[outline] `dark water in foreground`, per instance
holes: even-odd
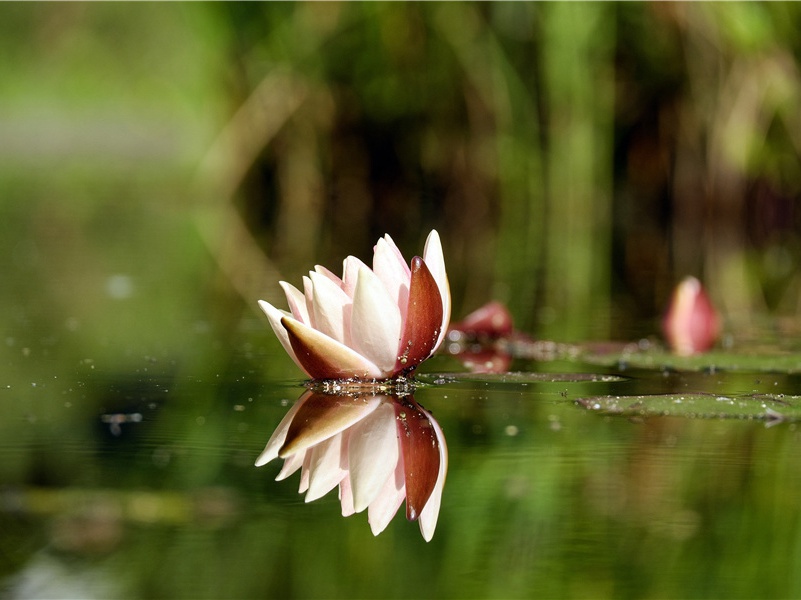
[[[509,378],[451,375],[456,363],[443,356],[430,361],[414,398],[434,415],[445,433],[451,459],[438,526],[430,544],[400,512],[377,538],[371,534],[365,512],[343,519],[335,491],[308,505],[297,492],[298,474],[278,483],[279,460],[259,468],[252,466],[277,423],[304,390],[295,370],[265,330],[231,349],[215,344],[202,360],[192,357],[207,338],[201,328],[187,335],[185,352],[133,353],[124,364],[107,362],[102,352],[91,357],[8,339],[7,381],[0,382],[0,401],[3,405],[0,447],[0,573],[3,598],[249,598],[253,597],[388,598],[592,598],[801,597],[801,434],[793,421],[762,418],[714,418],[602,414],[577,402],[581,398],[701,392],[715,395],[800,394],[798,375],[732,372],[683,373],[598,367],[577,362],[523,363],[524,373]],[[264,375],[264,364],[289,374],[284,380]]]

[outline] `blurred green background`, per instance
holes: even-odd
[[[347,253],[367,257],[376,238],[389,232],[406,253],[418,252],[430,227],[442,231],[458,317],[492,298],[507,302],[521,327],[538,335],[575,339],[616,335],[616,327],[658,317],[675,282],[688,273],[703,279],[722,310],[733,319],[752,312],[795,313],[799,303],[799,201],[801,138],[798,8],[797,3],[485,3],[244,3],[120,6],[70,3],[2,6],[0,164],[7,302],[29,292],[50,296],[49,318],[103,321],[108,311],[82,302],[70,307],[74,287],[106,285],[114,274],[130,277],[147,302],[163,302],[166,322],[182,314],[207,314],[207,300],[236,293],[251,308],[256,297],[277,297],[276,278],[296,281],[315,262],[336,266]]]
[[[377,237],[389,232],[407,256],[420,252],[429,229],[440,230],[458,318],[492,298],[508,304],[519,328],[541,338],[571,341],[652,334],[675,282],[690,273],[702,279],[729,322],[746,323],[757,315],[795,316],[801,301],[801,70],[801,6],[797,3],[322,3],[0,3],[0,303],[3,319],[0,433],[1,577],[19,571],[44,544],[82,557],[79,570],[129,561],[152,578],[121,583],[137,597],[322,596],[420,595],[402,570],[373,589],[353,572],[333,590],[325,587],[348,561],[369,560],[375,569],[397,555],[411,562],[427,583],[442,569],[430,596],[564,596],[644,597],[705,556],[731,550],[734,570],[696,576],[690,588],[661,588],[665,595],[793,594],[800,584],[783,571],[801,547],[797,516],[780,519],[801,494],[795,460],[770,461],[777,451],[796,455],[797,437],[786,429],[773,438],[751,426],[652,426],[640,433],[620,423],[593,426],[567,406],[537,411],[517,397],[453,392],[453,407],[431,397],[463,458],[442,506],[458,514],[423,552],[415,527],[402,522],[374,542],[364,521],[332,519],[336,503],[300,508],[293,490],[250,465],[296,390],[300,374],[279,348],[254,302],[259,298],[282,303],[278,279],[296,283],[316,262],[336,269],[347,253],[367,259]],[[694,452],[709,456],[734,448],[740,458],[722,463],[725,477],[709,489]],[[140,436],[112,435],[98,415],[144,414]],[[667,454],[675,468],[642,484],[637,465]],[[94,545],[75,533],[110,507],[112,516]],[[773,558],[778,580],[755,570],[747,550],[758,547]],[[122,554],[108,553],[120,540],[103,538],[121,521],[135,523]],[[298,539],[315,539],[322,522],[330,533],[307,562]],[[272,578],[247,579],[245,558],[274,566]],[[526,445],[504,433],[509,422],[536,432]],[[642,491],[655,504],[630,519]],[[573,578],[576,563],[596,557],[585,576]],[[733,541],[722,533],[750,514]],[[553,414],[570,434],[556,441]],[[765,485],[741,496],[752,475]],[[496,511],[504,516],[496,529],[486,518]],[[600,488],[607,504],[588,505]],[[499,488],[491,476],[512,471]],[[210,568],[208,556],[231,556]],[[340,558],[323,570],[328,552]]]

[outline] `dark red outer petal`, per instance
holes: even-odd
[[[394,403],[404,469],[406,496],[406,507],[407,519],[411,521],[417,520],[435,488],[440,468],[440,449],[435,430],[428,417],[411,398],[403,398]]]
[[[301,364],[306,372],[314,379],[342,379],[352,377],[354,374],[351,369],[344,369],[339,365],[328,360],[324,352],[319,351],[313,346],[308,344],[295,333],[293,321],[283,317],[281,322],[287,332],[290,343],[297,359]]]
[[[355,418],[363,414],[365,399],[361,397],[339,396],[310,390],[305,393],[298,402],[304,402],[297,411],[288,429],[284,443],[279,451],[279,457],[285,457],[294,453],[298,445],[306,443],[309,438],[320,436],[320,430],[337,423],[356,422]]]
[[[410,373],[423,361],[428,358],[436,345],[442,327],[443,311],[442,298],[437,284],[422,258],[414,257],[411,262],[411,278],[409,292],[409,299],[406,322],[399,350],[399,355],[396,364],[396,373]]]

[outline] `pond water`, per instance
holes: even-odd
[[[800,375],[753,371],[647,369],[622,363],[605,366],[582,360],[516,361],[512,375],[466,375],[453,357],[439,355],[424,365],[414,397],[439,423],[447,441],[449,465],[436,532],[428,543],[401,509],[381,534],[373,537],[365,512],[342,518],[336,490],[309,504],[298,491],[299,473],[277,482],[280,460],[258,468],[253,465],[280,420],[305,390],[298,372],[276,343],[265,321],[253,316],[225,344],[201,323],[185,323],[183,344],[169,349],[127,349],[125,362],[101,344],[92,355],[72,350],[67,333],[5,339],[6,380],[0,388],[3,406],[0,445],[0,559],[3,595],[9,598],[429,598],[489,598],[800,597],[801,530],[798,507],[801,496],[801,436],[794,418],[784,418],[753,404],[801,393]],[[752,403],[735,411],[671,409],[683,396]],[[636,398],[660,395],[666,403],[646,411]]]

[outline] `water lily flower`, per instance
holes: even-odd
[[[261,466],[276,458],[284,458],[284,464],[276,479],[281,481],[301,469],[299,493],[306,493],[305,502],[319,499],[337,486],[343,517],[367,510],[371,531],[377,535],[386,528],[405,499],[407,519],[418,522],[423,538],[430,542],[436,528],[447,469],[447,448],[442,430],[432,416],[409,396],[371,395],[336,395],[310,390],[304,393],[279,424],[255,464]]]
[[[498,301],[490,301],[467,315],[460,321],[451,325],[449,331],[474,338],[496,339],[510,336],[514,330],[512,315],[504,304]]]
[[[703,352],[711,348],[717,340],[720,330],[720,324],[718,314],[700,282],[694,277],[687,277],[676,287],[668,310],[663,321],[663,332],[670,346],[677,355],[688,355]]]
[[[451,299],[440,238],[435,230],[427,238],[422,258],[416,255],[408,265],[388,234],[375,244],[372,269],[353,255],[345,258],[342,278],[319,265],[303,281],[303,292],[286,282],[280,282],[288,301],[290,312],[277,309],[268,302],[258,301],[282,345],[300,368],[314,379],[385,379],[412,374],[418,365],[432,355],[442,342],[450,317]]]

